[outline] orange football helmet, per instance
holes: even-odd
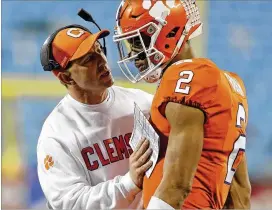
[[[144,78],[147,82],[155,82],[160,79],[161,73],[162,71],[167,65],[182,49],[186,41],[201,34],[202,32],[202,25],[200,18],[199,10],[194,0],[123,0],[118,8],[116,16],[116,27],[113,39],[117,44],[120,56],[118,63],[123,73],[131,82],[135,83]]]

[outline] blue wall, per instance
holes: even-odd
[[[272,32],[271,22],[272,16],[272,4],[268,1],[210,1],[208,17],[208,57],[218,64],[218,66],[226,70],[238,73],[244,81],[246,86],[249,105],[249,120],[247,144],[248,161],[251,174],[253,178],[259,178],[270,173],[270,180],[272,180],[272,138],[271,123],[272,115],[271,84],[272,73],[271,69],[272,53],[271,55],[272,44],[271,40]]]
[[[6,73],[28,73],[40,75],[47,75],[49,74],[43,71],[40,65],[39,52],[42,45],[48,35],[54,32],[58,28],[70,24],[80,24],[88,28],[94,32],[98,30],[94,25],[81,19],[77,14],[80,8],[83,8],[91,13],[101,28],[108,28],[112,33],[115,25],[115,12],[118,7],[119,1],[53,1],[3,1],[2,8],[2,71]],[[107,37],[108,59],[111,67],[115,76],[122,76],[121,72],[118,68],[116,62],[117,58],[117,49],[111,38],[111,36]]]
[[[208,31],[203,33],[208,33],[207,55],[223,69],[238,73],[244,80],[246,86],[249,103],[249,117],[247,149],[249,168],[251,179],[256,180],[269,177],[272,181],[272,131],[271,127],[272,112],[271,87],[270,83],[272,76],[271,66],[272,54],[272,43],[270,39],[272,32],[271,22],[272,18],[272,3],[263,1],[209,1],[208,8]],[[39,51],[46,37],[58,27],[74,23],[83,25],[89,28],[94,32],[98,30],[91,24],[85,22],[76,14],[81,7],[91,12],[94,18],[102,28],[106,28],[112,31],[115,24],[115,12],[120,1],[97,1],[2,1],[2,73],[11,73],[17,75],[27,74],[41,76],[50,75],[50,73],[44,72],[40,66]],[[20,127],[22,136],[20,140],[26,145],[25,149],[28,155],[29,169],[29,186],[30,192],[29,205],[42,198],[36,172],[36,144],[43,121],[60,99],[45,100],[40,98],[20,98],[17,103],[20,113],[17,120],[24,127]],[[114,76],[123,77],[116,63],[118,58],[116,48],[111,36],[107,38],[108,58]]]

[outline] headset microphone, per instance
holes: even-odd
[[[82,8],[81,8],[78,13],[79,16],[83,19],[88,22],[92,22],[101,32],[101,29],[98,24],[97,24],[93,18],[90,13],[89,13],[85,10]],[[107,55],[106,44],[105,38],[103,38],[103,50],[105,55]]]

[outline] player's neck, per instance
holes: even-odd
[[[177,62],[183,59],[180,57],[182,56],[178,55],[170,61],[170,65],[172,65],[172,64]]]
[[[170,65],[172,65],[172,64],[177,62],[181,60],[190,59],[196,58],[195,57],[193,53],[191,48],[190,47],[186,47],[188,48],[185,48],[183,52],[178,54],[170,61]]]
[[[77,101],[82,103],[91,105],[103,103],[102,102],[107,98],[108,94],[108,90],[106,89],[104,89],[100,91],[94,90],[96,91],[91,91],[79,90],[72,89],[68,90],[69,95]]]

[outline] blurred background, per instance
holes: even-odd
[[[2,129],[2,208],[9,209],[19,208],[38,209],[45,208],[45,200],[39,184],[36,168],[36,146],[43,122],[58,102],[65,94],[65,90],[50,72],[43,72],[40,63],[39,54],[40,48],[49,34],[59,27],[70,24],[81,24],[93,31],[97,31],[96,27],[83,21],[77,14],[79,9],[83,8],[90,12],[102,28],[108,28],[112,33],[115,23],[115,13],[120,1],[116,0],[62,1],[8,1],[2,0],[2,7]],[[272,117],[271,78],[272,43],[269,38],[272,34],[271,20],[272,16],[272,2],[266,1],[237,1],[226,0],[222,1],[199,1],[204,29],[204,35],[192,41],[196,56],[209,57],[223,69],[238,73],[245,82],[249,104],[249,121],[247,133],[247,148],[248,166],[253,189],[252,194],[252,208],[272,208],[272,130],[271,121]],[[116,80],[116,84],[128,87],[137,87],[153,93],[156,87],[141,83],[135,86],[125,80],[116,63],[118,57],[116,48],[111,37],[107,38],[108,59]]]

